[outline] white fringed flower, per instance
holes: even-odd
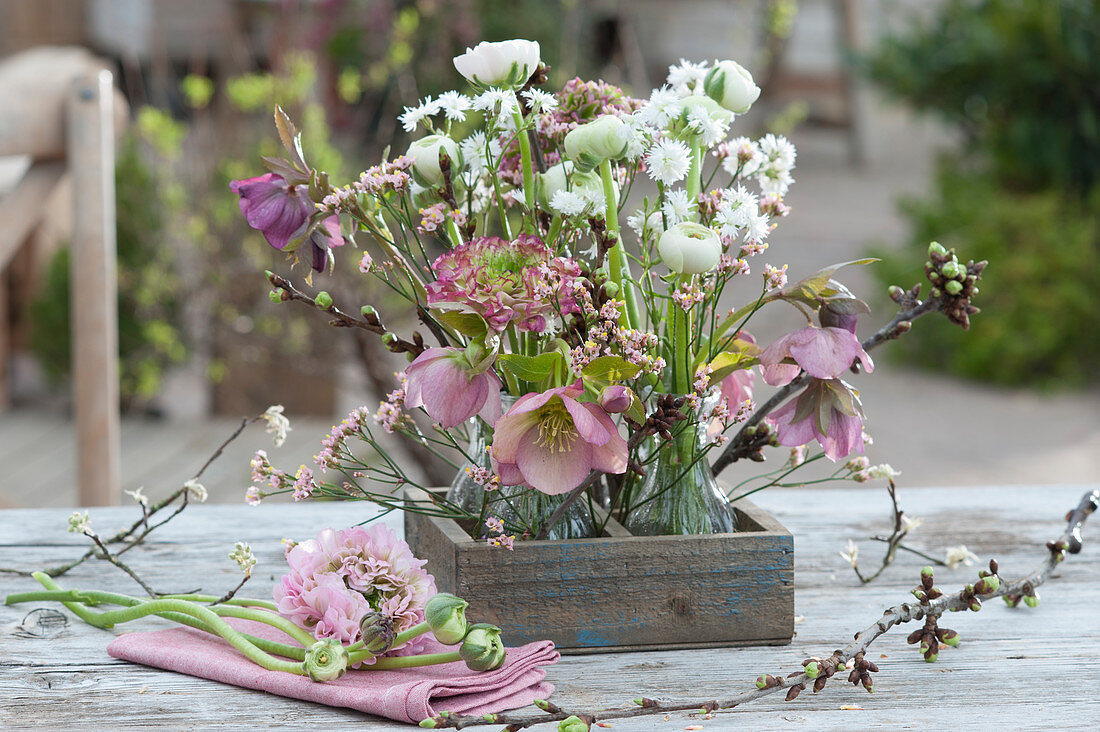
[[[267,422],[267,427],[266,432],[273,435],[273,442],[276,447],[281,447],[285,442],[288,433],[291,429],[289,420],[283,413],[285,408],[281,405],[271,405],[261,417]]]
[[[691,153],[686,144],[681,141],[667,138],[657,142],[646,156],[646,171],[651,178],[667,186],[672,185],[684,178],[690,168],[691,162]]]

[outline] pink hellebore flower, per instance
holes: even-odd
[[[566,493],[581,484],[592,470],[620,474],[625,472],[627,464],[627,445],[604,408],[594,403],[576,401],[585,389],[578,379],[573,385],[522,396],[497,423],[490,454],[493,468],[503,485],[525,485],[550,495]]]
[[[755,375],[751,369],[746,368],[733,371],[720,382],[720,392],[727,405],[727,409],[730,415],[736,415],[742,403],[753,398]]]
[[[811,376],[818,379],[835,379],[852,365],[858,357],[868,373],[874,370],[873,362],[864,350],[853,332],[840,328],[832,327],[820,328],[808,326],[787,334],[767,347],[759,357],[764,381],[773,386],[782,386],[796,378],[803,369]]]
[[[272,247],[281,251],[287,250],[293,241],[304,236],[309,227],[311,215],[317,210],[308,194],[308,187],[304,185],[291,185],[282,177],[272,173],[248,179],[231,181],[230,189],[240,197],[239,206],[249,226],[261,232]],[[314,271],[322,272],[329,261],[329,250],[344,243],[340,230],[338,217],[333,215],[320,222],[303,242],[305,258]]]
[[[862,405],[858,393],[847,384],[839,379],[814,379],[798,397],[789,401],[767,418],[776,425],[778,441],[782,445],[792,447],[802,446],[816,439],[822,446],[827,457],[834,461],[845,458],[852,453],[864,453]]]
[[[500,417],[502,410],[500,391],[501,381],[487,364],[480,364],[480,368],[470,365],[463,350],[452,348],[430,348],[419,355],[405,370],[407,382],[404,404],[407,408],[423,407],[430,417],[446,428],[455,427],[474,415],[478,415],[493,426]]]
[[[239,206],[249,226],[261,232],[273,248],[282,251],[296,234],[304,233],[304,227],[315,208],[308,195],[308,188],[304,185],[291,186],[283,177],[271,173],[248,179],[231,181],[230,186],[232,192],[240,196]]]

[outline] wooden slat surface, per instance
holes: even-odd
[[[820,695],[806,693],[788,704],[778,694],[706,720],[643,718],[613,723],[618,730],[677,730],[696,723],[705,729],[966,728],[1058,729],[1085,728],[1100,717],[1094,697],[1100,678],[1100,623],[1100,526],[1087,525],[1084,552],[1061,565],[1054,581],[1041,589],[1042,603],[1037,609],[1010,609],[995,601],[978,614],[952,614],[942,623],[961,632],[962,645],[943,651],[937,664],[925,664],[898,629],[874,645],[870,656],[881,668],[874,695],[835,681]],[[808,655],[826,655],[873,621],[885,607],[906,599],[923,562],[905,553],[875,584],[860,588],[839,553],[849,538],[859,541],[865,565],[878,556],[882,546],[864,539],[887,529],[890,511],[885,493],[872,488],[814,489],[766,492],[754,497],[795,534],[797,636],[789,647],[735,648],[571,656],[549,670],[558,705],[585,708],[615,706],[642,694],[657,698],[718,698],[746,689],[760,672],[789,673]],[[59,616],[32,605],[0,608],[0,688],[4,711],[2,727],[71,727],[77,714],[82,728],[329,728],[346,724],[369,730],[410,729],[386,721],[114,661],[104,652],[112,633],[87,627],[63,611]],[[225,556],[235,540],[250,541],[261,562],[249,594],[266,595],[282,569],[280,537],[304,538],[322,528],[368,516],[363,505],[284,504],[259,506],[196,506],[160,532],[155,542],[128,555],[132,564],[163,591],[203,588],[218,593],[235,581],[233,565]],[[902,506],[925,521],[911,537],[913,546],[938,553],[947,545],[963,543],[983,557],[997,556],[1005,578],[1032,569],[1043,558],[1045,541],[1061,533],[1063,513],[1077,501],[1086,486],[902,490]],[[66,511],[53,509],[0,511],[0,566],[43,566],[72,556],[82,544],[64,530]],[[76,569],[62,584],[134,592],[132,582],[107,566]],[[937,570],[937,583],[947,591],[974,579],[978,567]],[[128,520],[130,510],[92,509],[92,522],[105,531]],[[32,580],[0,576],[3,593],[33,588]],[[162,627],[163,620],[132,623],[132,629]],[[385,519],[399,530],[400,516]]]

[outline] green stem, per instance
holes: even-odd
[[[517,127],[517,134],[520,150],[523,179],[524,194],[527,211],[525,216],[524,229],[526,234],[535,234],[534,223],[534,191],[532,157],[529,138],[525,131],[523,117],[521,113],[517,111],[513,114]]]
[[[393,646],[395,647],[403,645],[413,639],[430,631],[431,628],[428,622],[422,622],[398,634],[394,639]]]
[[[462,660],[458,650],[438,653],[406,656],[377,658],[374,663],[364,668],[363,670],[392,670],[447,663]],[[369,655],[351,654],[350,664],[358,663],[371,657]]]
[[[702,151],[701,144],[698,136],[693,135],[690,143],[691,153],[691,165],[687,176],[686,187],[689,199],[692,205],[692,210],[691,221],[697,220],[697,205],[698,197],[701,191]]]
[[[446,221],[446,230],[448,238],[452,246],[457,248],[463,244],[462,236],[454,219],[449,215],[445,215]]]
[[[618,220],[618,199],[615,192],[612,169],[610,160],[603,160],[600,164],[600,172],[605,202],[605,217],[608,233],[616,238],[616,243],[608,251],[608,265],[610,279],[617,287],[627,306],[619,321],[628,328],[637,328],[641,321],[628,261],[624,255]]]
[[[256,607],[266,609],[273,612],[277,611],[277,607],[274,602],[252,598],[246,598],[234,597],[229,600],[218,604],[225,605],[230,605],[246,607]],[[159,595],[159,599],[177,599],[195,602],[205,602],[212,603],[220,598],[212,595],[194,594],[166,594],[164,595]]]
[[[563,227],[563,219],[560,214],[555,213],[552,217],[549,232],[548,232],[546,244],[553,249],[557,250],[556,241]]]

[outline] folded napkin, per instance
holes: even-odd
[[[554,687],[545,681],[545,667],[560,658],[550,640],[507,649],[505,664],[497,670],[479,673],[469,670],[464,662],[386,671],[350,670],[341,678],[327,683],[312,682],[308,677],[264,669],[252,663],[221,638],[191,628],[183,627],[120,635],[108,645],[108,653],[115,658],[293,698],[357,710],[403,722],[415,723],[444,711],[477,715],[525,706],[550,695]],[[266,624],[238,619],[226,619],[239,631],[286,643],[286,636]],[[454,650],[428,638],[426,653]]]

